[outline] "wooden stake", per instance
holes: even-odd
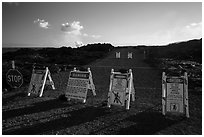
[[[108,101],[107,105],[110,109],[111,105],[111,101],[110,103],[111,99],[111,91],[113,78],[114,69],[111,69],[110,82],[109,90],[108,95]]]
[[[39,97],[42,97],[43,92],[45,84],[47,78],[48,72],[48,70],[49,72],[48,67],[46,67],[46,72],[44,77],[42,86]]]
[[[185,105],[185,109],[186,117],[189,118],[190,117],[189,114],[189,109],[188,96],[188,79],[187,72],[185,72],[184,75],[184,88],[185,92],[184,90],[185,103],[184,101]]]
[[[166,79],[165,72],[163,72],[162,75],[162,114],[165,115],[166,113]]]
[[[12,65],[12,69],[15,69],[15,61],[13,60],[11,61]]]

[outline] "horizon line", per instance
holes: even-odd
[[[102,42],[88,43],[83,45],[83,46],[87,46],[89,44],[99,44],[97,43],[106,44],[110,44],[115,47],[119,47],[122,46],[122,47],[127,46],[166,46],[170,44],[185,42],[193,40],[200,40],[203,38],[201,37],[202,38],[197,38],[193,39],[183,40],[174,42],[170,42],[166,44],[144,44],[128,43],[116,43],[106,42]],[[68,47],[74,48],[73,46],[59,45],[60,46],[54,45],[51,46],[39,44],[27,44],[23,43],[25,44],[15,43],[2,43],[2,48],[50,48],[48,47],[53,48]],[[82,47],[81,45],[80,47]],[[8,46],[5,46],[6,45]]]

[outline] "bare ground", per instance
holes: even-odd
[[[63,97],[68,79],[69,71],[51,75],[55,84],[56,90],[52,90],[48,87],[46,87],[42,98],[31,96],[33,97],[27,97],[27,87],[23,87],[19,89],[8,92],[2,95],[2,134],[18,135],[65,134],[77,134],[81,135],[85,134],[100,135],[146,135],[159,134],[170,135],[174,134],[179,135],[195,135],[202,135],[202,95],[192,89],[189,89],[189,96],[190,118],[188,119],[181,117],[164,117],[161,113],[161,70],[151,67],[143,61],[143,55],[135,49],[129,48],[116,49],[121,52],[121,59],[115,59],[115,51],[109,54],[109,56],[103,59],[86,66],[86,67],[90,67],[93,75],[93,80],[96,87],[96,96],[93,96],[91,91],[88,92],[86,105],[79,101],[73,100],[67,102]],[[107,99],[110,73],[112,68],[116,70],[121,69],[133,69],[134,85],[136,92],[136,100],[132,102],[128,111],[123,107],[114,106],[109,109],[107,106]],[[133,59],[127,59],[127,51],[133,51]]]

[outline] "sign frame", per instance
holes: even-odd
[[[164,71],[162,74],[162,114],[165,115],[168,113],[173,114],[181,114],[185,115],[188,119],[190,117],[189,115],[189,111],[188,94],[188,81],[187,72],[184,73],[184,76],[179,76],[181,77],[175,76],[167,76]],[[172,94],[170,97],[169,95],[172,93]],[[174,86],[177,88],[172,87],[173,86]],[[181,98],[182,95],[182,100]]]
[[[108,97],[108,101],[107,105],[110,109],[111,105],[118,105],[118,101],[121,105],[119,106],[123,106],[125,105],[127,110],[129,110],[130,106],[131,95],[132,97],[132,101],[135,101],[135,91],[134,87],[133,78],[132,70],[130,68],[128,73],[114,72],[114,69],[111,69],[110,81]],[[119,82],[117,81],[121,81],[122,85],[121,85],[116,88],[116,84],[119,84],[114,82]],[[121,96],[117,96],[119,95],[122,95],[122,99],[121,101],[120,99]],[[116,76],[120,76],[121,77],[116,77]],[[126,80],[121,80],[121,79],[125,79]],[[120,88],[122,87],[123,89]]]
[[[68,101],[72,100],[70,99],[75,99],[82,100],[84,104],[85,102],[86,104],[87,93],[89,89],[92,90],[93,95],[96,96],[95,87],[94,82],[93,84],[92,74],[90,68],[87,69],[87,71],[83,71],[77,70],[75,67],[73,71],[70,71],[69,77],[66,90],[65,93],[65,95]],[[72,94],[68,89],[73,87],[74,88],[80,88],[86,91],[85,92],[80,98],[79,92],[75,94]],[[70,84],[72,80],[73,81],[77,81],[78,80],[85,82],[85,86],[74,85]],[[74,75],[75,73],[75,77]],[[88,73],[88,77],[87,75]]]

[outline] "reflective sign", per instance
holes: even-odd
[[[28,93],[39,95],[41,89],[43,84],[44,76],[46,71],[44,70],[34,70],[32,75],[28,91]]]

